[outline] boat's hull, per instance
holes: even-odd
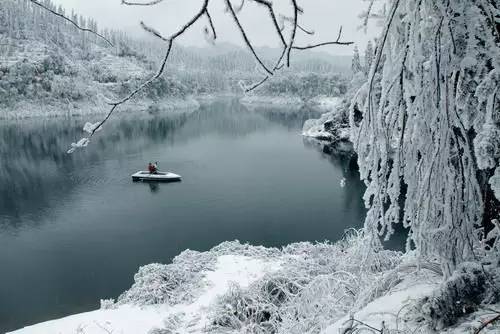
[[[181,176],[170,172],[163,172],[151,173],[144,171],[140,171],[132,175],[132,180],[134,181],[153,182],[177,182],[181,181]]]

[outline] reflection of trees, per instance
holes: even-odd
[[[355,153],[350,151],[337,151],[330,154],[324,152],[324,144],[314,139],[304,137],[304,146],[312,148],[320,152],[322,158],[328,161],[338,169],[342,171],[343,176],[346,181],[346,186],[343,188],[345,193],[345,198],[344,209],[355,212],[366,212],[363,201],[360,195],[364,193],[366,189],[365,185],[360,179],[359,171]],[[341,186],[333,181],[332,180],[332,186],[339,187]],[[364,216],[359,219],[364,220]]]
[[[187,118],[186,113],[173,116],[156,117],[148,116],[141,118],[136,117],[132,120],[128,117],[118,118],[107,124],[108,137],[94,137],[95,143],[86,150],[70,155],[66,153],[68,144],[81,135],[81,120],[57,119],[40,121],[36,120],[13,122],[8,122],[0,127],[0,139],[3,143],[0,147],[0,228],[15,227],[26,221],[26,217],[36,213],[50,205],[51,199],[68,197],[80,184],[88,183],[88,175],[84,175],[88,167],[100,161],[136,151],[148,144],[165,140],[184,124]]]
[[[270,106],[272,107],[257,105],[254,106],[250,105],[244,108],[260,114],[266,118],[274,123],[277,123],[286,127],[291,130],[301,129],[303,125],[306,120],[311,119],[318,118],[321,114],[320,112],[316,111],[311,108],[306,106],[302,106],[298,108],[294,106]]]
[[[343,176],[346,180],[346,186],[343,188],[345,192],[345,201],[344,206],[346,210],[354,212],[363,212],[363,217],[360,217],[360,221],[364,221],[366,210],[363,199],[359,194],[364,194],[366,187],[364,183],[360,179],[356,153],[352,152],[339,150],[332,150],[330,143],[324,144],[317,140],[310,138],[303,138],[304,146],[312,148],[320,152],[321,156],[335,166],[343,171]],[[396,250],[404,250],[408,233],[408,229],[403,227],[402,220],[394,226],[395,232],[389,241],[384,241],[384,247]],[[402,190],[402,194],[407,193],[404,184]],[[404,201],[404,196],[402,196],[400,201]],[[325,150],[325,145],[330,149]],[[335,183],[331,186],[337,186]],[[400,217],[404,217],[401,213]]]

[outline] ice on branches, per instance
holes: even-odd
[[[244,290],[235,283],[212,307],[209,317],[212,325],[209,331],[217,333],[226,330],[239,333],[243,332],[260,333],[295,333],[318,332],[337,319],[369,302],[363,298],[374,286],[383,273],[395,269],[400,263],[402,254],[392,251],[374,250],[370,245],[370,239],[361,231],[349,230],[343,240],[335,244],[324,243],[314,244],[304,242],[289,245],[276,255],[282,264],[280,270],[270,273]]]
[[[497,167],[494,174],[490,179],[489,182],[491,187],[494,192],[497,199],[500,200],[500,167]]]
[[[498,73],[500,66],[500,39],[496,25],[492,20],[499,7],[492,2],[461,0],[446,2],[435,0],[412,1],[411,0],[388,1],[383,32],[377,41],[376,54],[372,61],[367,82],[354,97],[351,119],[351,137],[358,155],[361,176],[368,185],[364,200],[369,209],[365,223],[377,242],[377,234],[388,238],[393,234],[395,224],[402,223],[409,228],[408,249],[416,249],[418,255],[426,259],[438,259],[447,277],[463,262],[475,260],[475,252],[481,242],[477,228],[483,225],[483,214],[490,202],[484,200],[488,185],[478,179],[479,170],[498,167],[500,156]],[[360,106],[362,121],[355,122],[354,106]]]

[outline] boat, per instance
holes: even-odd
[[[145,181],[168,182],[174,182],[181,181],[181,176],[177,174],[170,172],[161,172],[159,171],[155,173],[151,173],[148,171],[139,171],[131,175],[133,181]]]

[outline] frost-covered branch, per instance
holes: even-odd
[[[498,167],[500,156],[500,132],[498,118],[492,110],[498,110],[499,103],[497,91],[500,81],[498,62],[490,59],[500,59],[500,41],[496,36],[496,30],[482,0],[444,2],[436,0],[396,0],[387,2],[390,7],[385,18],[384,28],[377,41],[376,52],[366,82],[361,88],[352,104],[361,108],[362,120],[357,122],[351,113],[352,138],[356,145],[361,176],[368,185],[364,198],[369,209],[365,223],[377,243],[379,235],[388,238],[394,233],[394,225],[400,223],[410,230],[406,249],[415,249],[422,259],[433,260],[438,259],[446,278],[464,261],[480,262],[494,255],[482,251],[481,228],[486,232],[493,229],[491,212],[498,212],[499,203],[494,197],[487,181]],[[368,15],[372,11],[373,1],[369,1]],[[499,5],[491,4],[497,11]]]
[[[132,6],[152,6],[160,3],[164,1],[165,0],[154,0],[146,2],[134,2],[123,0],[122,0],[121,4]]]
[[[495,322],[500,321],[500,313],[496,312],[499,313],[495,316],[486,321],[484,321],[481,325],[474,333],[474,334],[478,334],[489,325],[494,323]]]
[[[55,11],[41,3],[35,0],[28,0],[32,3],[38,6],[54,15],[59,17],[70,23],[74,26],[79,30],[84,32],[88,32],[93,34],[104,40],[105,42],[111,46],[113,46],[113,44],[105,37],[98,32],[91,29],[86,28],[82,27],[76,22],[70,18],[66,16]]]
[[[342,33],[342,27],[340,27],[337,39],[333,41],[325,42],[311,45],[303,46],[292,46],[292,49],[299,50],[306,50],[328,45],[350,45],[354,43],[352,42],[341,41]]]

